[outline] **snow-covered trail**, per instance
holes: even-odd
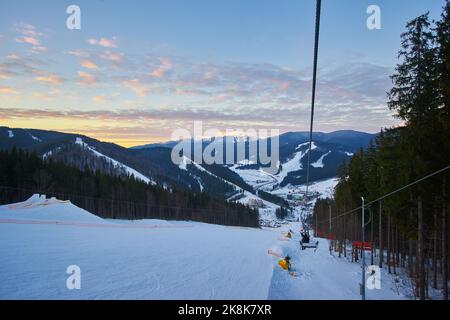
[[[118,299],[267,299],[272,270],[266,249],[275,241],[276,234],[259,230],[243,230],[236,228],[205,225],[192,222],[192,228],[178,229],[125,229],[85,228],[73,226],[43,225],[0,225],[0,250],[2,257],[0,268],[0,299],[18,299]],[[73,264],[81,267],[82,281],[82,289],[69,291],[66,287],[66,268]]]
[[[274,270],[268,298],[273,299],[318,300],[322,299],[339,300],[352,300],[361,299],[359,288],[359,284],[361,281],[361,265],[358,263],[352,263],[329,253],[329,247],[328,240],[324,239],[319,239],[319,246],[316,252],[312,249],[300,250],[299,245],[299,234],[297,233],[290,242],[284,242],[282,249],[284,255],[288,255],[292,257],[292,267],[299,273],[297,278],[292,277],[285,271],[280,268]],[[382,270],[382,286],[381,290],[366,290],[366,299],[371,300],[385,299],[390,300],[407,299],[403,294],[397,294],[393,277]],[[290,229],[296,230],[300,229],[298,224],[293,224]],[[310,241],[317,241],[313,237]],[[371,261],[367,257],[366,262]]]
[[[184,221],[141,220],[137,221],[104,220],[67,202],[33,197],[26,202],[0,207],[0,299],[179,299],[183,300],[204,299],[360,299],[358,286],[361,276],[360,265],[329,255],[327,240],[321,239],[318,250],[299,250],[298,232],[291,241],[283,240],[282,233],[288,229],[298,231],[301,224],[295,223],[276,229],[258,229],[231,227]],[[391,276],[382,273],[382,290],[368,291],[367,299],[404,299],[395,292]],[[81,290],[70,290],[66,288],[67,268],[72,264],[81,268]],[[289,254],[292,258],[292,264],[300,275],[295,279],[277,265],[279,258],[267,253],[270,248],[283,256]]]
[[[194,222],[153,220],[127,221],[103,220],[67,202],[34,198],[27,202],[9,206],[0,206],[0,299],[266,299],[273,270],[271,260],[266,251],[276,240],[278,233],[268,230],[220,226]],[[81,270],[81,290],[67,290],[66,281],[69,276],[66,272],[68,265],[78,265]]]

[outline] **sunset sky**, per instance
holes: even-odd
[[[0,5],[0,126],[46,129],[85,134],[101,140],[114,142],[126,146],[169,140],[173,129],[191,128],[194,120],[203,120],[205,126],[224,130],[228,128],[278,129],[282,132],[307,130],[309,126],[315,0],[177,0],[145,1],[139,0],[117,1],[39,1],[1,0]],[[382,127],[399,124],[386,108],[386,95],[391,83],[389,77],[396,64],[401,34],[407,21],[429,10],[432,18],[438,19],[444,0],[345,0],[323,0],[315,130],[327,132],[342,129],[376,132]],[[81,7],[81,30],[67,30],[66,25],[66,9],[71,3]],[[382,30],[371,30],[366,28],[367,8],[371,3],[381,7]]]

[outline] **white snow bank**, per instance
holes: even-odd
[[[14,134],[12,130],[8,130],[8,136],[9,138],[13,138],[14,136]]]
[[[0,206],[0,220],[27,220],[56,221],[89,222],[101,222],[104,220],[87,211],[77,207],[69,201],[62,201],[55,198],[47,199],[45,195],[35,194],[25,201],[8,205]]]
[[[310,165],[316,168],[323,168],[324,166],[323,162],[324,158],[330,154],[332,152],[330,151],[329,151],[323,155],[315,162]]]
[[[313,192],[317,192],[320,194],[319,198],[332,198],[333,194],[334,194],[334,190],[340,179],[336,178],[331,178],[333,179],[329,179],[316,182],[309,186],[309,190]]]
[[[49,199],[50,205],[41,205],[45,201],[40,197],[35,196],[20,205],[0,206],[0,251],[2,258],[0,264],[0,299],[267,299],[273,268],[267,249],[277,240],[278,232],[247,228],[229,227],[182,221],[178,222],[155,220],[127,221],[99,219],[96,223],[104,227],[85,227],[81,225],[71,225],[12,223],[3,222],[5,217],[25,217],[35,220],[80,218],[90,214],[74,205]],[[68,276],[66,272],[68,265],[78,265],[81,270],[81,290],[69,290],[65,287]],[[110,228],[105,225],[115,224],[119,228]],[[159,227],[153,228],[144,228],[149,225]]]

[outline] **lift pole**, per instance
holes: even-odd
[[[365,230],[364,232],[365,226],[364,207],[364,197],[361,197],[362,203],[362,212],[361,210],[362,218],[361,230],[362,238],[362,242],[361,246],[362,254],[362,275],[361,290],[362,300],[365,300],[365,274],[365,254],[364,250],[365,234]]]
[[[310,176],[310,158],[312,146],[313,131],[314,113],[315,104],[316,86],[317,72],[318,54],[320,27],[321,4],[321,0],[316,0],[316,9],[315,32],[315,36],[314,55],[313,70],[312,89],[311,110],[310,129],[309,136],[310,134],[309,141],[309,148],[307,160],[306,189],[306,195],[308,195],[309,182]]]

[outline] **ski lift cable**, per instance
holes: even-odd
[[[368,207],[373,204],[390,196],[401,191],[432,177],[450,169],[450,165],[441,169],[429,174],[428,175],[421,178],[401,187],[378,198],[364,205],[364,207]],[[339,215],[331,218],[332,221],[333,220],[345,216],[354,212],[362,209],[362,206],[360,206],[356,208]],[[330,219],[326,219],[317,222],[320,223],[328,222],[331,220]]]
[[[310,174],[310,162],[312,146],[313,131],[314,111],[315,105],[316,85],[317,73],[318,55],[318,51],[320,28],[321,4],[321,0],[316,0],[316,8],[315,31],[315,37],[314,52],[313,73],[312,88],[311,111],[310,125],[309,136],[309,148],[307,160],[306,190],[305,196],[308,200],[308,194]]]

